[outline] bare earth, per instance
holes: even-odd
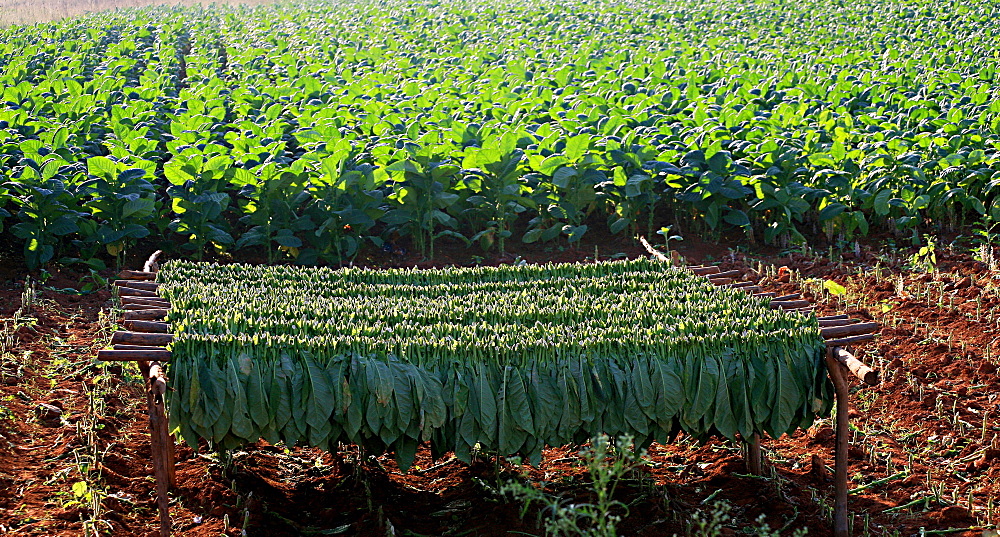
[[[268,0],[0,0],[0,26],[7,26],[15,24],[27,24],[51,21],[105,10],[160,5],[186,5],[215,3],[220,4],[236,4],[259,5],[271,2]]]

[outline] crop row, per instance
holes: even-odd
[[[418,442],[428,441],[437,453],[452,451],[467,462],[475,449],[539,460],[542,447],[585,441],[599,433],[632,435],[640,445],[668,441],[682,431],[698,439],[719,435],[732,439],[764,432],[777,436],[811,424],[818,413],[829,411],[832,396],[822,360],[825,347],[814,318],[771,310],[766,301],[740,291],[719,288],[686,271],[642,259],[591,265],[510,266],[432,271],[319,271],[305,268],[169,263],[159,272],[160,292],[172,302],[168,319],[175,335],[170,364],[170,419],[192,446],[204,438],[228,449],[257,439],[330,448],[338,442],[353,442],[376,454],[392,450],[403,468],[410,466]],[[595,300],[608,311],[591,317]],[[484,311],[476,320],[466,315],[468,309]]]
[[[272,261],[288,255],[305,264],[345,262],[367,246],[393,248],[404,242],[429,257],[440,238],[504,250],[507,240],[576,242],[596,225],[617,233],[652,232],[666,223],[711,235],[737,231],[754,240],[783,244],[825,234],[829,241],[847,240],[879,230],[917,238],[920,233],[976,225],[987,237],[1000,218],[996,189],[1000,179],[996,25],[989,2],[833,3],[808,0],[778,9],[764,2],[656,0],[615,3],[379,3],[357,2],[307,2],[255,8],[164,8],[121,11],[54,24],[12,28],[0,31],[0,173],[0,223],[21,243],[31,268],[58,257],[87,261],[120,253],[144,236],[168,237],[167,245],[199,259],[207,250],[263,249]]]

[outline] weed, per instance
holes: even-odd
[[[501,494],[508,494],[523,502],[522,517],[533,503],[544,505],[543,513],[549,513],[543,525],[547,536],[617,537],[617,525],[621,519],[619,512],[629,510],[622,502],[614,499],[614,493],[618,484],[627,473],[644,463],[645,451],[636,452],[632,438],[622,436],[615,442],[605,435],[600,435],[592,440],[590,447],[582,450],[580,454],[588,469],[592,482],[592,491],[596,499],[594,503],[576,503],[548,494],[536,487],[519,481],[510,481],[500,489]]]

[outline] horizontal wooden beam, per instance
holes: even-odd
[[[771,298],[775,297],[775,293],[773,292],[757,292],[759,293],[754,293],[753,296],[758,297],[771,297]]]
[[[118,278],[123,279],[131,280],[150,281],[155,280],[155,272],[137,271],[124,270],[119,273]]]
[[[118,290],[119,296],[123,296],[146,297],[154,298],[160,296],[154,291],[144,290],[140,289],[136,289],[129,287],[119,287]]]
[[[170,324],[164,322],[133,320],[124,321],[125,328],[132,332],[155,333],[170,333]]]
[[[709,281],[713,284],[717,286],[724,286],[732,283],[735,281],[731,278],[720,278],[718,279],[710,279]]]
[[[801,293],[792,293],[790,294],[778,296],[773,299],[776,301],[781,301],[796,300],[801,298]]]
[[[113,350],[164,350],[163,346],[137,345],[121,344],[113,345]]]
[[[842,326],[854,324],[861,322],[857,319],[819,319],[819,323],[820,327],[827,327]]]
[[[836,347],[832,349],[834,357],[848,369],[856,378],[869,385],[874,386],[879,383],[879,373],[859,360],[853,354],[842,348]]]
[[[729,271],[713,273],[708,275],[709,280],[714,280],[722,278],[734,278],[738,276],[741,276],[742,272],[738,270],[729,270]]]
[[[153,361],[168,362],[171,356],[171,352],[165,349],[157,350],[102,350],[98,351],[98,360],[103,361]]]
[[[839,314],[835,315],[832,315],[828,316],[818,317],[818,320],[822,320],[821,321],[825,320],[844,319],[850,319],[849,315],[845,314]]]
[[[772,309],[782,308],[783,309],[791,309],[802,308],[810,306],[812,304],[807,300],[771,300],[770,305]]]
[[[159,283],[148,281],[126,280],[116,280],[113,285],[120,287],[125,287],[144,290],[155,291],[160,287]]]
[[[826,347],[844,347],[853,344],[871,340],[875,338],[875,334],[864,334],[862,335],[851,336],[843,338],[826,340]]]
[[[134,311],[126,312],[124,315],[124,321],[136,321],[140,320],[151,321],[161,321],[165,319],[169,311],[168,309],[149,309],[151,310]]]
[[[702,266],[698,267],[691,267],[691,270],[694,274],[703,276],[708,275],[717,274],[721,272],[721,269],[717,266]]]
[[[129,304],[123,304],[123,310],[128,311],[144,311],[148,310],[169,309],[168,305],[160,304],[140,304],[133,303]]]
[[[173,335],[169,334],[163,334],[139,332],[135,332],[117,331],[112,335],[111,344],[120,344],[158,346],[164,346],[170,344],[173,340]]]
[[[832,339],[873,333],[879,330],[882,326],[878,323],[860,323],[848,325],[821,328],[821,333],[825,339]]]
[[[743,281],[745,282],[738,282],[730,285],[730,288],[737,289],[750,287],[754,287],[756,283],[748,281]]]
[[[129,296],[120,298],[123,304],[132,304],[155,305],[159,305],[165,307],[169,307],[170,303],[168,300],[160,298],[144,297],[134,297]]]

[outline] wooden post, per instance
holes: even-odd
[[[762,458],[761,451],[760,434],[755,432],[746,444],[747,452],[747,466],[749,473],[760,476],[763,475]]]
[[[150,256],[144,265],[143,271],[146,273],[151,273],[155,274],[159,269],[159,265],[157,261],[158,257],[163,253],[161,250],[157,250]]]
[[[847,502],[848,498],[848,459],[849,439],[848,406],[848,386],[841,363],[837,360],[831,347],[827,352],[825,358],[828,371],[835,387],[836,399],[835,471],[835,496],[833,529],[835,537],[849,537],[848,517],[849,517]]]
[[[859,360],[849,352],[842,348],[838,347],[833,347],[831,351],[835,358],[842,364],[857,378],[863,382],[871,386],[876,386],[879,382],[879,373]]]
[[[174,460],[170,457],[172,440],[169,434],[166,414],[164,405],[165,383],[161,373],[162,369],[158,362],[146,363],[140,361],[140,368],[145,370],[147,382],[147,401],[151,442],[151,455],[156,484],[157,503],[160,519],[160,537],[169,537],[171,532],[171,522],[169,512],[169,503],[168,490],[175,484],[174,467]]]

